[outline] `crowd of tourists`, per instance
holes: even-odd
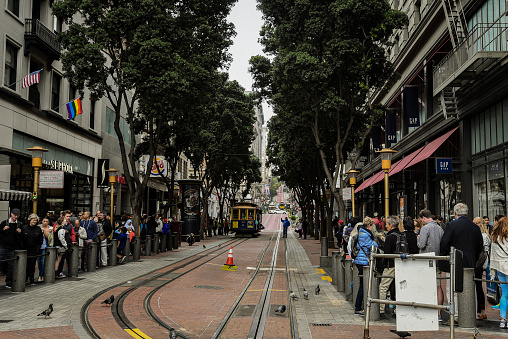
[[[460,203],[454,206],[454,219],[446,224],[427,209],[421,210],[416,219],[408,217],[401,219],[397,216],[378,217],[377,212],[373,217],[357,218],[353,217],[347,224],[340,220],[336,222],[335,233],[338,243],[344,254],[354,258],[353,263],[357,267],[360,278],[354,311],[358,315],[363,315],[363,267],[369,264],[369,258],[372,246],[381,253],[390,254],[405,254],[433,253],[437,255],[449,255],[451,246],[463,252],[463,268],[474,268],[476,296],[477,320],[486,320],[484,284],[480,279],[494,279],[508,283],[508,218],[503,215],[496,215],[492,224],[487,216],[477,217],[472,221],[467,218],[468,208],[466,204]],[[396,300],[394,283],[395,269],[394,259],[376,259],[375,270],[381,277],[379,288],[379,298]],[[449,262],[439,260],[436,270],[436,276],[446,279],[436,279],[438,305],[443,305],[444,297],[442,280],[446,282],[446,296],[450,295]],[[493,306],[500,309],[500,328],[507,328],[508,285],[500,284],[502,293],[499,305]],[[385,304],[380,304],[381,319],[385,318]],[[456,306],[453,320],[457,322],[458,310]],[[438,320],[442,322],[441,313]]]

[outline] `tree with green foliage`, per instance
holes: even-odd
[[[256,88],[291,119],[296,118],[303,120],[312,133],[328,186],[339,205],[340,212],[343,217],[345,211],[341,191],[336,188],[346,186],[345,169],[347,154],[365,141],[373,122],[383,112],[369,101],[369,94],[381,88],[393,75],[393,68],[386,56],[385,48],[392,44],[391,38],[395,30],[407,25],[407,16],[400,11],[392,10],[386,0],[314,0],[294,1],[258,0],[258,7],[263,13],[265,23],[261,32],[261,39],[265,52],[273,56],[273,60],[259,56],[251,58],[251,71],[254,76]]]
[[[234,34],[233,25],[225,20],[236,0],[155,1],[147,0],[111,1],[89,0],[60,0],[52,3],[53,13],[68,25],[68,29],[58,35],[64,51],[61,57],[65,77],[78,88],[82,96],[85,85],[91,91],[92,99],[107,97],[115,113],[114,127],[120,146],[123,170],[129,190],[136,232],[139,236],[140,217],[143,196],[149,177],[149,173],[156,148],[161,139],[161,130],[174,120],[173,113],[198,112],[211,98],[216,70],[224,66],[230,59],[227,49],[232,43],[231,39]],[[142,137],[149,160],[146,172],[140,177],[135,164],[138,160],[136,151],[139,132]],[[125,116],[130,129],[130,148],[125,145],[125,137],[120,128],[120,120]],[[198,115],[185,118],[196,120],[202,118]]]

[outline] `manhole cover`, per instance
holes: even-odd
[[[207,289],[212,289],[219,290],[224,289],[223,287],[213,286],[200,285],[197,285],[193,287]]]
[[[0,323],[7,323],[12,321],[14,320],[0,320]]]
[[[312,326],[333,326],[330,324],[319,324],[313,323]]]
[[[256,305],[240,305],[237,310],[236,312],[236,316],[241,317],[250,317],[254,315],[254,310],[255,312]]]

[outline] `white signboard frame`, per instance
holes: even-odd
[[[351,187],[346,187],[348,188],[343,188],[342,191],[343,200],[345,201],[349,201],[352,200],[352,194]]]
[[[395,259],[395,284],[397,301],[411,302],[437,305],[436,265],[436,260],[407,260]],[[397,314],[396,321],[397,331],[439,331],[438,310],[436,309],[397,305],[396,310]],[[434,256],[434,252],[430,253],[424,254]]]
[[[64,188],[64,171],[59,171],[41,170],[39,174],[39,188],[53,189],[55,188],[59,189]]]

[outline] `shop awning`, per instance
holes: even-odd
[[[447,140],[459,127],[457,127],[442,136],[434,140],[425,146],[423,150],[416,155],[413,160],[402,169],[404,169],[408,168],[428,158]]]
[[[32,200],[32,193],[30,192],[11,190],[4,190],[0,189],[0,201],[25,201]]]
[[[389,172],[389,176],[393,175],[403,170],[417,155],[421,153],[421,151],[426,147],[424,146],[405,157],[401,160],[394,164],[393,165]]]
[[[356,194],[365,188],[375,184],[384,179],[384,171],[380,171],[372,176],[359,186],[355,191]]]

